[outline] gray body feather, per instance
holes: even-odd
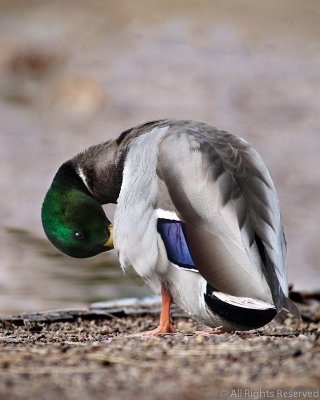
[[[247,296],[269,301],[272,294],[274,304],[280,309],[284,306],[284,298],[288,293],[286,248],[278,201],[273,182],[268,170],[259,154],[245,141],[225,132],[218,131],[200,123],[198,129],[180,129],[167,136],[162,142],[159,153],[158,174],[166,183],[171,198],[182,218],[187,224],[187,234],[191,252],[201,274],[217,289],[235,296]],[[179,152],[179,163],[172,155],[172,148]]]

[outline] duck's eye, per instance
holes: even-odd
[[[86,236],[85,235],[82,231],[75,231],[73,234],[76,239],[79,240],[84,240]]]

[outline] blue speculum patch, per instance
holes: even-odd
[[[181,267],[190,269],[197,270],[197,269],[189,251],[184,230],[184,223],[179,221],[163,219],[158,219],[157,228],[160,235],[164,243],[169,261]]]

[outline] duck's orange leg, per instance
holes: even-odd
[[[172,301],[172,297],[170,291],[163,286],[161,291],[162,297],[162,304],[160,318],[160,324],[156,329],[135,334],[134,336],[154,336],[160,334],[177,333],[176,329],[171,319],[170,312],[170,308]]]

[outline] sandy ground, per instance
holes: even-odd
[[[301,305],[303,320],[298,330],[294,321],[287,317],[282,324],[274,322],[259,330],[239,333],[204,336],[195,333],[201,326],[186,317],[175,318],[180,334],[152,337],[141,337],[129,336],[134,333],[152,329],[157,324],[158,316],[146,312],[128,316],[111,310],[103,314],[88,310],[41,314],[2,319],[0,333],[0,398],[8,400],[32,399],[47,400],[65,399],[90,400],[110,399],[143,400],[168,398],[182,400],[225,398],[280,398],[286,397],[305,398],[318,398],[320,382],[320,306],[318,301]]]

